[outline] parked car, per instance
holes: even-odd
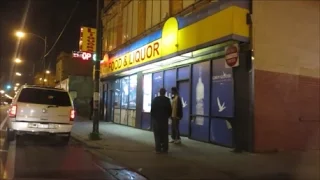
[[[62,135],[63,142],[67,144],[69,140],[71,131],[75,117],[75,111],[69,93],[63,89],[42,87],[40,86],[34,86],[26,85],[21,88],[12,101],[10,108],[8,112],[9,119],[8,120],[8,127],[7,132],[9,141],[12,141],[16,138],[24,134],[49,134]]]

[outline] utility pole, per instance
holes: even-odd
[[[103,1],[99,0],[95,0],[97,1],[96,8],[96,43],[96,59],[94,69],[94,81],[93,108],[93,130],[91,134],[90,135],[90,139],[93,140],[98,140],[100,139],[99,128],[99,121],[100,117],[99,108],[99,102],[100,98],[99,94],[100,76],[100,63],[102,52],[102,28],[101,24],[102,24],[101,18],[101,14],[103,6]]]
[[[46,75],[46,71],[45,73],[46,69],[46,64],[45,63],[46,61],[45,56],[46,58],[47,46],[47,37],[45,36],[43,40],[44,40],[44,48],[43,63],[43,87],[45,84],[45,80],[44,82]]]

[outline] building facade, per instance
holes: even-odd
[[[89,117],[90,113],[90,101],[92,97],[93,91],[93,79],[92,75],[93,69],[93,62],[92,60],[80,58],[70,53],[61,52],[57,58],[56,71],[56,78],[58,82],[56,85],[57,88],[62,88],[69,92],[71,96],[78,114],[85,117]],[[78,53],[77,51],[73,53]]]
[[[44,84],[44,86],[55,87],[56,81],[56,75],[51,72],[49,74],[45,73],[40,72],[42,73],[37,73],[34,78],[34,84],[37,85],[43,86]]]
[[[224,1],[166,0],[162,1],[152,0],[142,0],[140,1],[106,1],[105,7],[112,7],[104,10],[103,23],[103,35],[105,56],[101,64],[101,95],[105,120],[124,125],[152,131],[152,121],[150,116],[151,102],[154,97],[158,96],[159,89],[163,87],[167,90],[167,97],[171,96],[171,87],[177,87],[182,97],[184,116],[181,122],[181,134],[195,140],[217,144],[229,147],[237,146],[252,152],[253,138],[253,124],[250,110],[251,98],[250,94],[251,50],[249,44],[249,26],[247,22],[250,1]],[[225,59],[226,53],[231,52],[230,57],[237,60],[240,65],[235,68],[227,67]]]
[[[61,52],[58,56],[56,62],[56,79],[58,82],[62,81],[66,79],[71,75],[76,76],[92,76],[93,62],[88,60],[84,60],[80,58],[73,58],[73,57],[72,53]]]
[[[320,149],[319,82],[319,51],[320,3],[316,1],[241,1],[167,0],[136,0],[132,1],[105,1],[103,21],[103,48],[106,53],[101,64],[101,97],[104,120],[146,130],[152,130],[150,111],[152,99],[158,95],[159,89],[163,87],[168,91],[166,96],[171,97],[170,90],[173,86],[178,88],[182,98],[184,115],[180,125],[182,135],[195,140],[231,147],[236,147],[253,152],[259,152],[304,149],[302,150]]]
[[[319,68],[320,56],[320,1],[306,1],[298,0],[296,1],[253,1],[253,35],[254,63],[254,111],[255,147],[256,151],[291,150],[305,150],[320,149],[320,89],[319,84],[320,72]]]

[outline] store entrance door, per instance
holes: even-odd
[[[189,99],[190,95],[190,91],[189,80],[184,80],[182,81],[178,81],[178,87],[177,87],[179,91],[180,96],[182,101],[183,111],[183,117],[180,121],[180,131],[181,135],[186,136],[190,135],[189,134],[189,122],[190,110],[189,106],[190,102]]]

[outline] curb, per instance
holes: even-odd
[[[103,148],[101,148],[97,145],[98,146],[92,146],[90,143],[86,142],[86,140],[78,135],[72,132],[71,135],[71,136],[73,139],[74,140],[88,148],[88,152],[97,157],[100,159],[107,161],[109,163],[114,165],[115,166],[122,167],[120,168],[107,169],[108,173],[109,173],[116,177],[120,176],[122,175],[116,172],[121,170],[134,172],[135,173],[140,176],[142,177],[137,179],[138,180],[142,178],[146,179],[144,180],[148,180],[148,178],[142,173],[138,171],[140,170],[134,170],[134,169],[117,162],[113,159],[105,155],[104,153],[100,152],[99,151],[99,150],[103,150]],[[121,177],[120,179],[122,179]]]

